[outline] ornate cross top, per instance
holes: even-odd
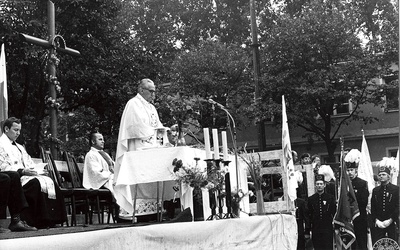
[[[64,39],[59,35],[55,35],[55,10],[53,1],[48,0],[47,6],[49,41],[45,40],[21,33],[20,35],[22,39],[28,42],[45,48],[50,50],[49,57],[48,69],[48,73],[50,78],[49,90],[50,96],[49,100],[55,104],[57,96],[56,95],[56,84],[57,80],[56,73],[56,67],[59,61],[56,57],[56,51],[72,55],[79,56],[81,52],[67,47]],[[57,157],[56,141],[57,141],[57,105],[50,105],[50,120],[51,140],[50,149],[53,157]]]

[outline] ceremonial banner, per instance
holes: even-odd
[[[285,102],[284,95],[282,95],[282,140],[283,162],[283,171],[286,171],[287,176],[288,194],[289,197],[291,201],[293,201],[297,198],[296,189],[298,186],[297,181],[294,174],[295,173],[294,168],[294,164],[293,160],[290,140],[288,124],[286,112],[286,107]]]
[[[355,240],[355,237],[353,221],[359,214],[359,210],[358,205],[353,188],[351,184],[351,181],[347,173],[347,169],[342,158],[341,170],[340,187],[339,193],[338,208],[333,220],[336,233],[340,242],[339,243],[347,250]]]
[[[8,99],[7,88],[6,69],[6,65],[5,52],[4,45],[3,43],[1,47],[0,62],[0,123],[6,119],[8,118]],[[2,133],[0,129],[0,131],[0,136]]]

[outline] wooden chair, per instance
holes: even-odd
[[[84,205],[85,221],[87,225],[89,218],[89,204],[90,204],[89,200],[94,197],[96,197],[96,190],[91,190],[85,189],[81,187],[75,187],[72,181],[72,187],[67,187],[63,181],[52,156],[50,152],[44,151],[45,157],[48,164],[48,170],[51,176],[55,181],[59,187],[65,198],[70,198],[71,200],[70,204],[72,208],[71,215],[71,226],[77,225],[76,220],[76,209],[77,205]]]
[[[265,167],[261,169],[261,175],[268,175],[279,174],[282,176],[283,192],[283,201],[276,201],[264,202],[265,211],[267,214],[280,213],[284,213],[289,212],[294,209],[294,203],[290,201],[288,196],[287,189],[287,177],[285,171],[282,171],[282,166],[275,167]],[[312,195],[314,192],[314,176],[311,164],[302,166],[300,165],[295,165],[295,171],[298,170],[306,173],[307,185],[308,195]],[[283,157],[282,150],[274,150],[270,151],[267,151],[252,153],[257,159],[259,157],[261,161],[280,160],[282,163]],[[256,204],[251,202],[250,207],[250,211],[254,213],[256,210]]]
[[[93,198],[95,208],[98,215],[98,223],[104,223],[104,208],[107,207],[108,216],[107,223],[111,222],[110,221],[110,216],[112,216],[114,222],[116,221],[113,210],[114,204],[113,200],[113,196],[110,190],[106,189],[100,189],[96,190],[90,189],[93,193]],[[70,172],[74,188],[75,187],[79,187],[83,188],[83,176],[74,157],[70,154],[68,152],[64,152],[64,156],[68,166],[69,172]],[[89,209],[89,219],[92,224],[92,215],[95,209]]]

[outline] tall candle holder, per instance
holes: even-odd
[[[228,171],[225,175],[225,184],[226,200],[227,212],[224,216],[223,218],[225,219],[232,218],[236,218],[236,214],[235,216],[232,212],[232,200],[231,189],[230,178],[230,174]],[[224,166],[226,166],[227,167],[229,165],[230,161],[223,161]]]
[[[215,188],[211,188],[210,190],[209,188],[209,203],[211,211],[211,215],[206,219],[209,220],[217,220],[222,218],[221,215],[222,211],[220,207],[219,211],[218,215],[216,212],[217,204],[217,199],[218,197],[218,201],[220,198],[220,196],[217,189],[217,197],[216,196],[216,190]],[[221,161],[221,159],[206,159],[207,165],[207,175],[210,176],[212,175],[214,170],[219,170],[219,165]],[[221,203],[219,200],[218,205],[221,207]]]

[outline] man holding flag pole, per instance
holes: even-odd
[[[343,149],[344,147],[343,140],[341,137],[341,175],[340,179],[339,194],[338,207],[333,221],[334,225],[338,248],[343,247],[344,249],[348,249],[356,239],[353,222],[360,214],[359,210],[358,205],[351,181],[347,173],[347,168],[344,159]]]

